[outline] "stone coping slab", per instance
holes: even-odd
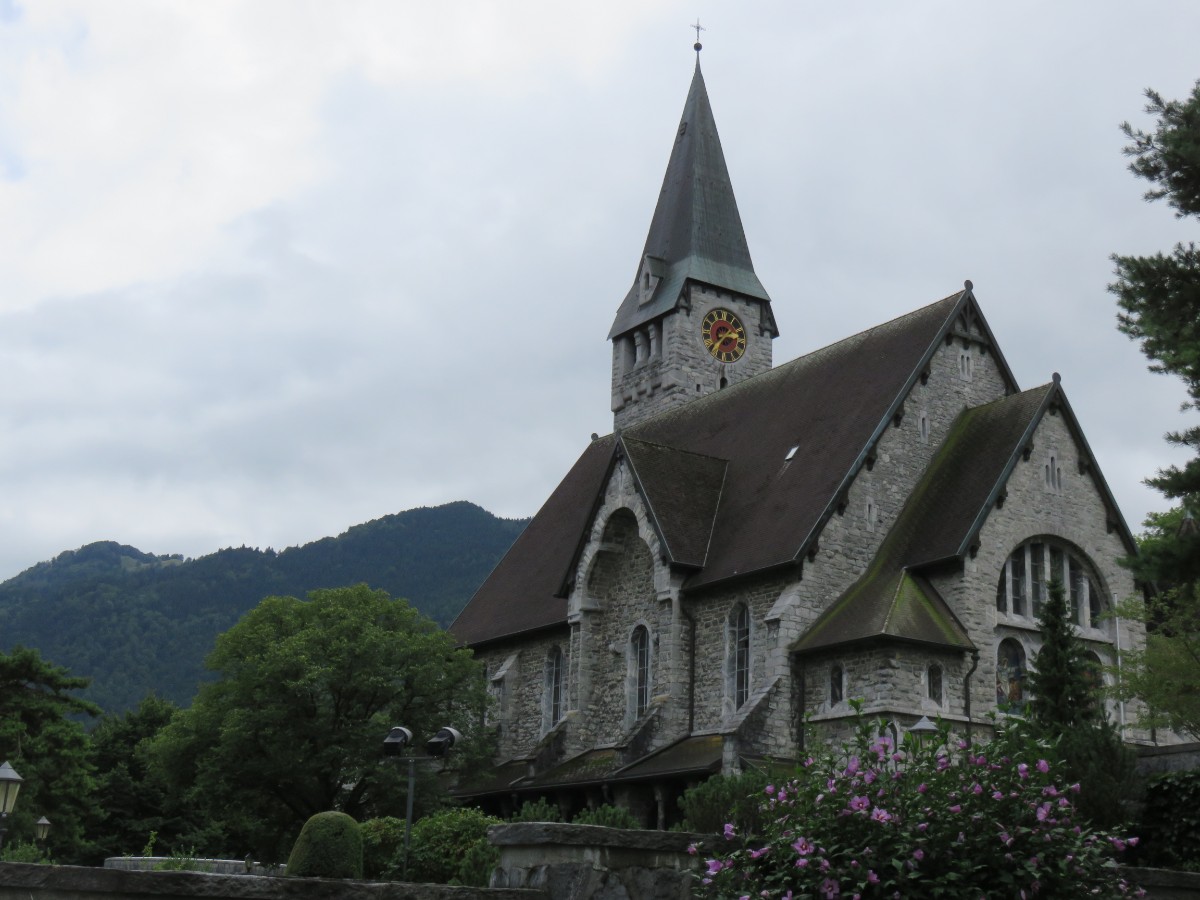
[[[12,863],[0,863],[0,900],[36,900],[40,897],[77,900],[137,897],[189,900],[193,898],[230,898],[236,900],[405,900],[545,900],[545,894],[539,891],[513,888],[479,888],[439,885],[310,878],[295,878],[249,875],[220,875],[177,871],[128,871],[100,868]]]

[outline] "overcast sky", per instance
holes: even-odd
[[[955,292],[968,277],[1022,388],[1061,378],[1130,527],[1166,504],[1139,481],[1174,457],[1160,435],[1185,424],[1178,382],[1149,373],[1136,345],[1116,331],[1109,253],[1151,253],[1197,235],[1125,169],[1120,121],[1148,126],[1142,89],[1183,98],[1200,75],[1198,2],[775,2],[507,2],[122,2],[0,1],[0,579],[93,540],[118,540],[150,552],[201,555],[226,546],[291,547],[400,510],[467,498],[504,517],[532,515],[595,432],[610,432],[608,327],[637,265],[695,62],[688,22],[702,22],[703,69],[757,272],[774,300],[777,364]]]

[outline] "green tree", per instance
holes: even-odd
[[[150,749],[161,730],[168,725],[179,711],[173,703],[152,694],[145,697],[135,710],[102,718],[92,733],[93,756],[97,789],[95,796],[95,851],[93,863],[106,857],[133,854],[145,845],[151,832],[164,847],[178,846],[181,836],[190,832],[195,825],[189,821],[190,811],[174,803],[160,774],[152,765]]]
[[[1190,449],[1194,455],[1182,466],[1167,466],[1146,481],[1178,504],[1171,519],[1151,516],[1137,558],[1129,562],[1135,575],[1156,596],[1142,616],[1154,632],[1144,648],[1123,659],[1127,690],[1134,691],[1168,724],[1199,734],[1197,716],[1200,663],[1196,643],[1200,625],[1200,531],[1194,518],[1200,514],[1200,426],[1195,425],[1166,434],[1168,442]],[[1116,280],[1109,288],[1119,300],[1118,328],[1140,343],[1152,371],[1175,375],[1183,380],[1189,399],[1184,408],[1194,410],[1200,402],[1200,254],[1194,242],[1176,244],[1169,255],[1114,256]],[[1178,218],[1200,218],[1200,80],[1185,101],[1166,101],[1156,91],[1148,90],[1146,111],[1157,119],[1153,130],[1145,132],[1126,123],[1121,127],[1131,142],[1125,149],[1132,172],[1151,183],[1146,200],[1166,200]]]
[[[36,650],[16,646],[10,654],[0,654],[0,762],[8,760],[24,780],[14,813],[10,817],[6,841],[27,841],[33,838],[35,820],[45,815],[53,824],[48,843],[51,855],[60,862],[79,862],[89,854],[84,827],[94,790],[87,735],[80,719],[98,713],[97,707],[75,695],[88,685],[88,679],[70,675],[65,669],[44,660]]]
[[[315,813],[336,809],[359,820],[404,813],[407,769],[381,757],[382,741],[391,726],[404,723],[421,739],[449,722],[464,732],[466,746],[455,749],[454,764],[472,763],[489,752],[479,734],[486,694],[478,663],[430,620],[402,601],[363,586],[311,592],[307,600],[269,596],[218,639],[207,663],[219,680],[202,687],[192,707],[178,715],[162,732],[154,747],[161,771],[179,795],[203,811],[221,834],[196,835],[195,844],[206,851],[242,855],[249,849],[264,860],[277,861],[285,854],[304,822]],[[445,796],[427,772],[415,798],[425,810]]]
[[[1032,695],[1026,728],[1033,738],[1053,741],[1065,762],[1066,776],[1081,786],[1076,803],[1080,813],[1098,827],[1115,828],[1130,817],[1125,803],[1134,795],[1134,755],[1124,747],[1120,734],[1107,718],[1100,689],[1101,677],[1073,628],[1062,584],[1053,580],[1039,616],[1042,644],[1028,679]]]
[[[1163,727],[1200,736],[1200,622],[1200,582],[1193,578],[1152,592],[1147,600],[1132,599],[1118,606],[1117,615],[1144,620],[1148,626],[1145,645],[1123,651],[1120,687],[1123,697],[1139,697],[1148,705],[1141,718],[1143,724],[1153,727]],[[1187,533],[1195,521],[1184,517],[1181,507],[1163,513],[1151,514],[1146,521],[1147,530],[1139,537],[1139,556],[1130,562],[1136,570],[1151,573],[1167,570],[1178,571],[1179,555],[1188,551]]]

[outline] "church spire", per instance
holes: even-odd
[[[778,334],[767,293],[755,273],[699,62],[699,44],[697,40],[697,62],[634,283],[621,304],[609,334],[614,346],[612,408],[617,429],[767,370],[771,364],[771,339]]]
[[[609,335],[611,339],[674,308],[688,279],[769,303],[770,297],[755,274],[697,54],[697,63],[639,266],[637,279],[621,306]],[[647,297],[645,277],[647,268],[659,270],[651,275],[659,280],[652,295]]]

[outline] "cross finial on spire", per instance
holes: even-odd
[[[689,27],[690,27],[696,30],[696,41],[694,45],[694,49],[696,52],[698,57],[702,47],[700,40],[700,32],[705,30],[697,18],[697,22]]]

